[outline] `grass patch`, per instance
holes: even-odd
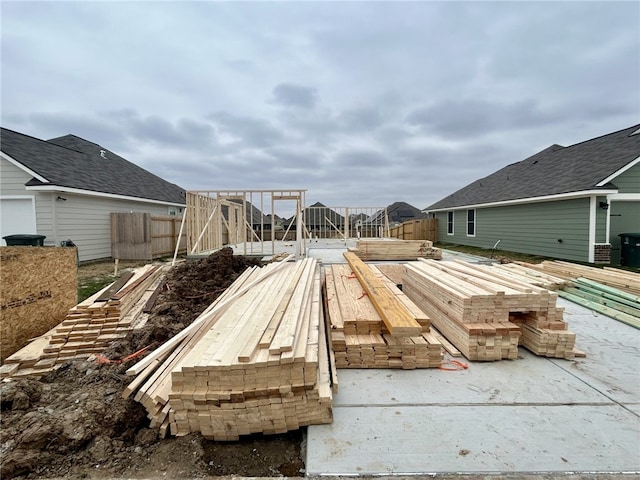
[[[103,277],[99,277],[86,280],[78,284],[78,303],[83,301],[102,289],[106,286],[114,282],[114,278],[110,275]]]
[[[497,260],[520,261],[531,263],[539,263],[545,260],[553,260],[552,258],[527,254],[515,252],[510,252],[497,249],[496,250],[464,245],[451,244],[439,242],[434,245],[438,248],[469,254],[487,258],[492,258]]]

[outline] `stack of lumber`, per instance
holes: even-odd
[[[577,264],[569,262],[555,260],[553,261],[544,261],[539,264],[534,264],[523,262],[517,262],[519,265],[555,276],[571,280],[574,280],[581,277],[587,279],[618,289],[636,296],[640,296],[640,274],[625,270],[608,267],[600,268]]]
[[[640,329],[640,296],[631,294],[615,288],[584,278],[578,278],[569,286],[565,286],[558,294],[562,297],[634,327]]]
[[[132,272],[126,272],[116,281],[69,310],[64,320],[55,327],[6,359],[0,370],[0,376],[39,376],[69,360],[86,359],[94,354],[103,352],[113,341],[123,338],[136,327],[136,321],[148,300],[159,288],[168,267],[148,265]]]
[[[126,397],[132,395],[147,408],[152,427],[159,428],[161,436],[171,433],[177,436],[199,431],[205,438],[222,441],[237,440],[241,435],[282,433],[312,424],[330,423],[332,419],[332,386],[338,385],[332,377],[331,357],[327,343],[321,296],[320,267],[313,258],[295,262],[283,262],[246,270],[219,298],[188,327],[128,370],[127,374],[137,376],[122,393]]]
[[[433,325],[470,360],[489,361],[517,358],[519,343],[536,354],[556,358],[574,358],[575,334],[566,329],[567,325],[563,320],[563,310],[556,306],[557,294],[541,287],[519,281],[495,268],[460,261],[438,262],[431,260],[420,259],[406,264],[403,290],[430,318]]]
[[[352,253],[345,253],[349,265],[330,265],[325,272],[325,297],[327,304],[327,317],[331,327],[330,338],[337,368],[398,368],[407,369],[440,367],[442,360],[442,344],[429,332],[430,320],[393,282],[374,266],[365,264]]]
[[[403,260],[415,260],[418,258],[425,258],[438,259],[442,258],[442,253],[441,249],[433,247],[433,242],[426,240],[409,240],[387,239],[365,239],[357,241],[356,247],[349,248],[349,252],[355,253],[357,256],[366,261]]]
[[[529,268],[521,264],[516,263],[492,264],[491,268],[496,269],[501,276],[505,276],[511,278],[520,283],[524,283],[529,284],[550,290],[558,290],[570,284],[570,281],[564,278],[548,274],[532,268]]]

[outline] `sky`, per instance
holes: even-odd
[[[45,140],[72,133],[97,144],[187,190],[306,190],[306,205],[320,202],[331,207],[382,207],[401,200],[422,209],[476,180],[554,144],[567,146],[640,123],[640,1],[498,1],[225,2],[209,1],[0,1],[1,29],[1,126]]]

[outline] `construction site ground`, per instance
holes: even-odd
[[[156,432],[146,428],[146,412],[138,403],[121,399],[127,365],[99,365],[89,362],[71,362],[39,381],[25,380],[3,384],[0,441],[3,478],[169,478],[338,476],[487,479],[549,480],[567,477],[585,479],[640,478],[640,331],[560,298],[570,330],[577,333],[577,347],[587,354],[583,359],[559,360],[537,357],[520,348],[520,359],[485,363],[462,360],[468,368],[409,370],[338,370],[339,392],[334,396],[333,423],[275,436],[254,435],[235,442],[213,442],[194,434],[176,438],[158,439]],[[187,322],[180,320],[168,329],[161,320],[129,345],[116,345],[107,355],[117,359],[134,348],[168,337]],[[306,245],[307,254],[321,259],[324,264],[343,262],[342,253],[351,242],[321,240]],[[222,278],[212,279],[196,289],[196,279],[182,274],[183,281],[174,280],[174,291],[209,302],[206,294],[223,285]],[[182,318],[192,307],[178,307],[166,297],[160,315]],[[443,259],[458,258],[479,262],[484,259],[446,251]],[[231,278],[242,265],[226,265],[222,270]]]

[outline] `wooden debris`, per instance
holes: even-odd
[[[237,440],[241,435],[281,433],[308,425],[332,422],[332,376],[321,299],[320,268],[313,258],[297,262],[284,262],[248,270],[177,339],[169,341],[142,361],[130,368],[127,373],[137,375],[134,386],[125,392],[125,396],[132,395],[146,407],[153,427],[159,429],[161,436],[168,434],[181,435],[199,431],[205,438],[217,440]]]
[[[136,319],[150,296],[161,281],[168,267],[148,265],[136,270],[133,275],[125,274],[126,281],[117,281],[70,309],[61,323],[7,358],[4,363],[8,365],[17,365],[17,368],[6,369],[7,373],[0,371],[0,376],[36,376],[44,374],[64,362],[75,359],[85,359],[106,349],[113,341],[123,338],[137,326]]]
[[[517,358],[519,343],[539,355],[557,358],[574,358],[575,334],[567,331],[562,309],[556,306],[557,294],[528,282],[519,280],[500,269],[458,261],[443,262],[422,259],[406,264],[403,290],[430,318],[433,325],[470,360],[491,361]]]
[[[418,258],[423,258],[442,259],[442,250],[433,246],[433,242],[426,240],[409,240],[387,239],[364,239],[357,241],[356,247],[349,248],[349,251],[366,261],[395,260],[415,260]]]
[[[405,309],[406,313],[419,321],[420,331],[416,334],[400,336],[391,335],[379,312],[375,308],[370,296],[365,294],[363,286],[349,266],[336,264],[327,267],[325,273],[325,296],[327,304],[327,316],[331,325],[330,336],[337,368],[398,368],[407,369],[440,367],[442,360],[442,346],[439,340],[429,332],[429,318],[391,281],[372,265],[365,266],[380,283],[381,288],[387,289],[398,301],[397,309]]]

